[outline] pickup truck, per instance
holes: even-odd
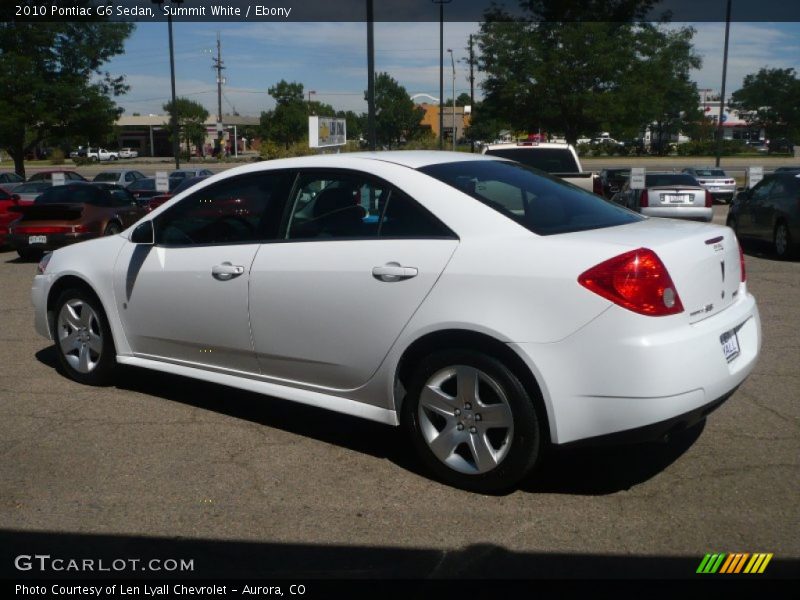
[[[597,173],[583,171],[579,158],[573,146],[568,144],[552,143],[521,142],[506,144],[491,144],[483,147],[483,154],[506,158],[535,168],[562,179],[583,189],[601,196],[603,196],[602,183]]]
[[[103,148],[89,148],[86,154],[86,158],[92,159],[96,161],[114,161],[119,159],[119,153],[115,151],[110,151]]]

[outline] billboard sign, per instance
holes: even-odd
[[[309,116],[309,146],[312,148],[320,148],[340,146],[345,145],[347,140],[346,135],[346,119],[340,118]]]

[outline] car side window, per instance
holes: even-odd
[[[236,177],[196,191],[171,208],[156,219],[156,243],[161,245],[178,246],[242,243],[251,243],[276,238],[284,205],[287,185],[289,175],[283,170]]]
[[[116,207],[127,207],[131,205],[131,203],[135,202],[135,199],[129,191],[125,189],[111,189],[110,193],[112,200],[112,205]]]
[[[456,238],[455,234],[428,211],[417,202],[404,193],[396,189],[391,189],[380,221],[379,234],[380,238]]]
[[[378,234],[379,218],[388,194],[388,186],[380,184],[357,172],[338,171],[304,173],[300,177],[290,200],[291,211],[286,229],[285,239],[357,239],[376,238]]]
[[[766,201],[769,196],[774,183],[774,179],[765,179],[755,186],[749,196],[750,202],[760,203]]]

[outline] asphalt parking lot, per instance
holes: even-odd
[[[775,553],[767,574],[800,577],[800,369],[800,261],[778,262],[762,247],[747,248],[748,282],[761,310],[764,342],[757,369],[728,402],[709,417],[708,422],[665,443],[554,452],[540,470],[515,493],[486,497],[449,488],[422,474],[400,431],[373,423],[171,375],[126,369],[116,387],[89,389],[58,374],[53,346],[34,332],[29,290],[35,267],[7,249],[0,251],[0,458],[0,572],[5,576],[25,576],[13,568],[13,557],[23,553],[89,557],[166,557],[194,560],[194,571],[180,576],[385,577],[489,577],[660,576],[691,577],[704,555],[711,552]],[[724,222],[725,206],[715,206],[715,221]]]

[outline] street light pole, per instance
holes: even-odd
[[[173,153],[176,170],[180,168],[179,135],[179,128],[177,116],[176,91],[174,55],[173,34],[171,13],[168,17],[169,50],[170,58],[171,86],[172,109],[171,113],[171,123],[173,134]]]
[[[717,128],[717,134],[716,155],[715,166],[719,168],[722,150],[723,122],[725,96],[726,79],[728,55],[729,33],[731,17],[731,0],[727,0],[726,18],[722,78],[719,114]]]
[[[439,150],[443,149],[443,128],[444,124],[443,111],[443,59],[444,49],[443,38],[444,4],[450,3],[453,0],[432,0],[432,2],[439,5],[440,11],[440,75],[439,98]]]
[[[456,147],[456,125],[455,102],[455,85],[456,75],[453,52],[451,48],[447,50],[451,57],[452,71],[452,137],[453,135],[452,148],[455,153]]]
[[[173,137],[173,153],[176,169],[180,169],[179,140],[179,129],[177,115],[175,72],[173,34],[171,12],[168,17],[169,58],[170,56],[171,94],[172,107],[171,114],[171,126]],[[161,6],[165,0],[152,0],[152,2]],[[185,0],[170,0],[174,4],[181,4]]]

